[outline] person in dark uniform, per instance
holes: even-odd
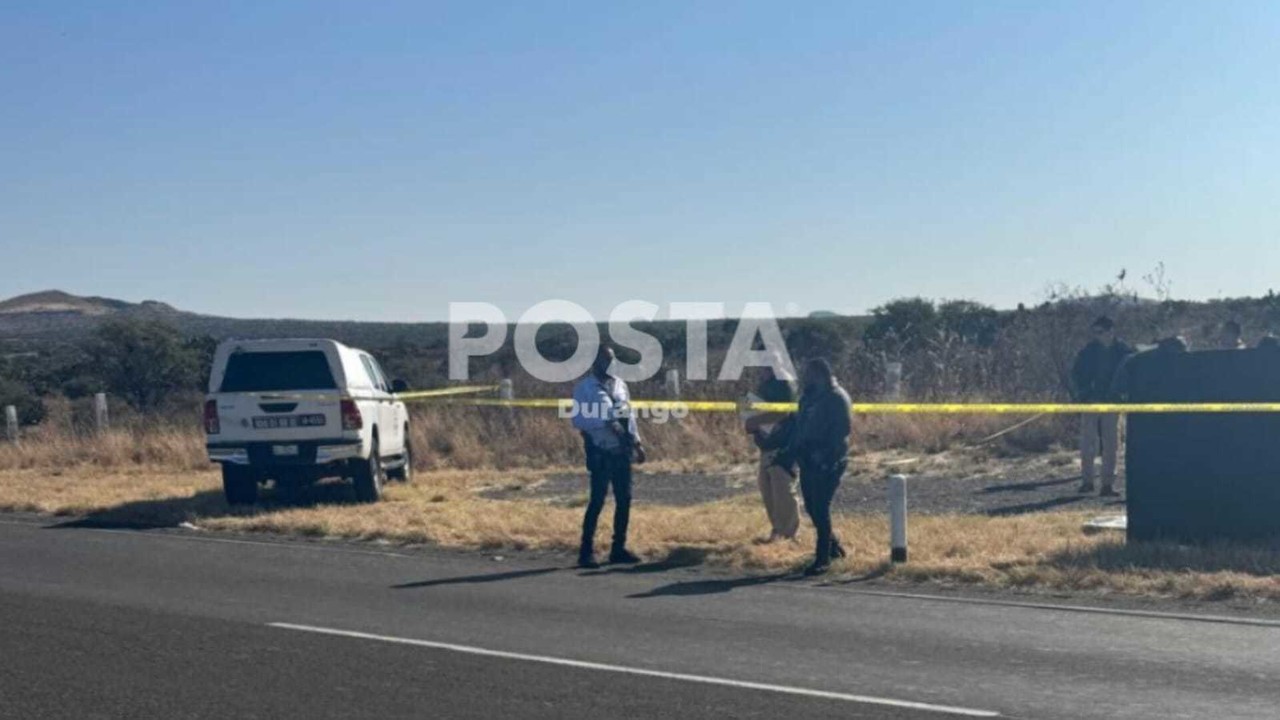
[[[798,463],[802,497],[817,534],[814,562],[805,570],[805,575],[819,575],[828,571],[833,558],[842,558],[847,554],[832,529],[831,506],[848,463],[849,437],[851,430],[851,403],[849,395],[836,381],[829,363],[822,358],[809,360],[803,371],[803,386],[798,412],[790,429],[788,442],[781,454],[783,463]]]
[[[632,485],[632,461],[643,462],[645,457],[635,418],[631,411],[629,392],[625,381],[609,374],[608,370],[615,358],[614,350],[605,344],[600,349],[589,373],[574,386],[575,413],[572,422],[583,436],[586,467],[590,477],[590,495],[584,518],[578,564],[582,568],[599,568],[594,556],[594,540],[599,516],[603,508],[609,488],[613,489],[615,508],[612,545],[608,561],[618,564],[634,564],[641,560],[626,548]]]

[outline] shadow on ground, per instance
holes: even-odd
[[[1024,503],[994,508],[987,511],[987,516],[999,517],[1037,512],[1041,512],[1084,503],[1089,497],[1082,495],[1076,495],[1052,498],[1035,502]]]
[[[629,599],[642,599],[660,597],[678,597],[697,596],[727,593],[740,588],[764,585],[784,580],[799,578],[793,573],[783,573],[772,575],[725,579],[697,580],[673,583],[655,588],[646,592],[625,596]]]
[[[1173,573],[1183,577],[1193,574],[1206,574],[1202,581],[1210,585],[1208,599],[1228,599],[1236,593],[1232,578],[1211,575],[1217,573],[1236,573],[1262,578],[1272,578],[1280,573],[1280,540],[1251,543],[1214,543],[1202,545],[1191,545],[1168,541],[1144,542],[1127,542],[1120,536],[1114,540],[1088,547],[1072,547],[1049,557],[1045,563],[1067,572],[1134,572],[1159,571]]]
[[[221,491],[204,491],[185,497],[135,501],[97,510],[75,519],[52,525],[56,528],[154,529],[175,527],[185,522],[197,524],[202,520],[223,517],[247,517],[282,509],[334,504],[350,504],[356,502],[350,484],[334,482],[320,484],[304,488],[282,489],[268,488],[262,491],[258,503],[245,507],[232,507],[227,504]]]
[[[584,577],[598,576],[616,573],[627,573],[631,574],[663,572],[681,568],[693,567],[703,564],[708,553],[705,549],[683,546],[674,549],[660,560],[634,565],[626,565],[608,566],[599,570],[580,573]],[[418,589],[452,585],[489,583],[515,580],[543,575],[565,570],[575,570],[576,566],[549,566],[540,568],[431,579],[392,585],[391,589]]]
[[[496,573],[478,574],[474,575],[432,579],[392,585],[391,589],[415,589],[464,584],[478,584],[507,581],[553,573],[568,568],[562,567],[547,567],[542,568]]]
[[[1051,478],[1043,480],[1008,484],[994,485],[983,488],[980,494],[994,494],[1018,492],[1031,492],[1046,488],[1067,485],[1079,481],[1080,477],[1065,477],[1061,478]]]
[[[660,597],[696,596],[727,593],[742,588],[766,585],[778,582],[794,582],[803,580],[804,576],[795,570],[767,575],[720,579],[693,580],[673,583],[652,589],[646,592],[628,595],[628,599],[642,599]],[[870,581],[883,577],[889,572],[892,565],[885,563],[864,574],[853,577],[847,577],[825,584],[838,585],[847,585]]]
[[[639,574],[664,572],[672,570],[699,566],[705,563],[710,551],[705,548],[689,546],[677,546],[671,550],[661,559],[633,565],[617,565],[607,566],[599,570],[587,571],[580,574],[585,577],[615,573]]]
[[[881,578],[887,575],[892,568],[892,563],[884,562],[871,570],[861,575],[849,577],[843,577],[838,580],[828,582],[823,584],[832,585],[848,585],[873,581]]]

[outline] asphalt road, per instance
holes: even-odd
[[[525,557],[497,562],[484,556],[436,551],[382,552],[362,546],[244,540],[188,533],[49,528],[31,520],[0,517],[0,718],[394,718],[807,717],[923,719],[992,713],[1023,718],[1274,718],[1280,715],[1280,623],[1228,617],[1224,622],[911,597],[818,587],[791,579],[739,579],[683,570],[583,573],[565,568],[564,558]]]

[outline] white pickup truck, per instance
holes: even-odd
[[[209,460],[221,465],[226,501],[234,505],[255,503],[260,484],[273,479],[278,488],[298,487],[325,477],[351,478],[357,499],[372,503],[380,498],[386,478],[411,480],[412,466],[408,413],[394,393],[408,389],[401,381],[389,383],[376,360],[367,352],[324,339],[278,339],[274,340],[232,340],[221,343],[215,351],[204,410]]]

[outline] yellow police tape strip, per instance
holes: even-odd
[[[1121,413],[1136,414],[1201,413],[1257,413],[1280,412],[1280,403],[953,403],[853,403],[850,410],[859,414],[1028,414]],[[634,400],[631,404],[635,409],[683,412],[735,412],[748,409],[765,412],[793,412],[797,410],[797,403],[758,403],[750,404],[726,401]],[[492,407],[566,409],[572,407],[572,399],[534,399],[452,398],[444,397],[438,401],[445,404]]]
[[[499,385],[487,385],[483,386],[462,386],[416,391],[412,391],[396,394],[396,398],[402,400],[414,400],[476,393],[493,392],[498,389]]]
[[[853,412],[873,414],[918,414],[929,413],[952,414],[975,413],[1002,414],[1064,414],[1087,413],[1133,414],[1206,413],[1255,413],[1280,412],[1280,403],[968,403],[921,403],[917,404],[873,403],[867,404],[853,403]]]

